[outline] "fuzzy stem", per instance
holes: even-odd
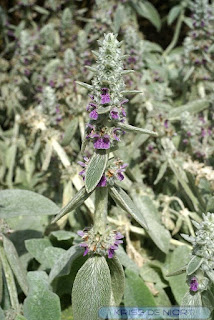
[[[108,195],[108,188],[106,187],[97,187],[95,191],[95,205],[94,224],[94,228],[95,232],[99,232],[102,233],[105,231],[107,222],[107,215]]]
[[[179,37],[182,24],[184,17],[184,8],[181,12],[176,24],[175,32],[173,38],[171,42],[164,52],[163,55],[164,56],[168,55],[173,48],[174,48],[177,43]]]

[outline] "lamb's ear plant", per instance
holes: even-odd
[[[182,234],[182,237],[187,241],[191,243],[193,247],[190,258],[188,264],[184,266],[178,270],[168,275],[170,276],[177,275],[182,273],[186,273],[186,281],[189,287],[188,291],[183,298],[182,305],[189,306],[199,306],[208,307],[212,312],[214,308],[213,304],[214,298],[214,258],[213,260],[214,252],[214,213],[203,214],[203,219],[201,223],[194,221],[191,223],[196,227],[195,237]]]
[[[128,71],[123,69],[123,56],[120,48],[121,44],[113,33],[108,33],[100,44],[99,52],[94,52],[97,59],[95,66],[91,70],[95,73],[91,85],[81,82],[77,83],[90,91],[90,101],[87,107],[90,119],[86,126],[86,133],[82,149],[84,153],[86,147],[93,146],[93,153],[91,157],[84,157],[84,162],[78,162],[84,168],[80,173],[85,182],[84,186],[74,197],[56,216],[52,222],[55,222],[67,213],[81,205],[94,191],[95,195],[94,226],[77,232],[83,240],[78,246],[72,248],[73,262],[82,254],[88,258],[79,270],[74,281],[72,293],[72,307],[75,320],[98,319],[98,311],[100,307],[119,305],[123,296],[124,286],[124,275],[122,266],[115,253],[122,241],[123,235],[115,230],[111,230],[107,223],[108,207],[108,196],[112,198],[118,206],[129,213],[142,227],[147,228],[145,221],[141,214],[127,194],[116,182],[124,179],[123,173],[128,165],[114,156],[114,151],[118,149],[124,134],[129,131],[157,135],[153,132],[132,126],[126,123],[126,112],[123,105],[129,101],[123,97],[126,95],[139,93],[135,91],[126,91],[123,76]],[[51,281],[57,272],[57,266],[51,270],[50,277]],[[84,248],[84,252],[80,248]]]

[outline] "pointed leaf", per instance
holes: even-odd
[[[31,191],[25,190],[14,189],[12,190],[6,190],[0,191],[0,218],[9,218],[21,215],[34,215],[32,216],[39,215],[53,215],[57,213],[59,209],[57,205],[49,199],[41,195]]]
[[[169,120],[180,119],[181,112],[182,113],[186,111],[191,112],[189,113],[193,114],[197,113],[209,107],[210,103],[209,100],[203,99],[199,99],[190,102],[186,104],[175,108],[170,111],[168,117]]]
[[[2,310],[0,306],[0,318],[1,320],[5,320],[5,318],[3,310]]]
[[[171,25],[178,16],[181,11],[182,7],[179,5],[175,6],[170,10],[170,11],[167,18],[168,25]]]
[[[125,285],[125,289],[124,300],[125,306],[129,307],[133,306],[134,307],[145,307],[143,306],[149,307],[156,306],[156,304],[154,298],[142,278],[131,270],[130,269],[126,269],[125,276],[126,274]]]
[[[3,276],[2,267],[1,258],[0,261],[0,306],[2,301],[3,295]]]
[[[139,3],[138,14],[139,14],[143,17],[147,18],[157,29],[159,31],[161,27],[161,20],[158,12],[156,8],[148,1],[144,1]]]
[[[53,266],[49,275],[49,282],[51,283],[56,277],[65,275],[69,274],[70,271],[72,267],[73,263],[75,263],[75,261],[79,256],[83,255],[84,250],[78,245],[75,245],[70,248],[64,253],[63,253]]]
[[[45,249],[46,248],[52,246],[52,245],[49,239],[47,238],[43,238],[45,239],[30,239],[25,241],[25,246],[28,251],[37,261],[41,263],[43,262],[42,258],[42,254]]]
[[[168,163],[166,162],[164,162],[161,166],[159,170],[158,175],[155,181],[154,180],[154,185],[156,185],[163,177],[167,169]]]
[[[193,306],[197,307],[202,306],[201,293],[199,291],[193,294],[191,294],[188,290],[184,296],[181,303],[181,306],[185,306],[186,307],[191,306],[191,307]],[[201,319],[199,315],[198,314],[198,319]]]
[[[69,145],[73,137],[74,136],[78,126],[78,117],[74,117],[70,122],[68,126],[66,127],[63,139],[61,143],[62,146],[66,146]]]
[[[130,269],[136,273],[138,274],[140,271],[139,267],[136,264],[126,253],[122,246],[119,246],[117,250],[116,251],[116,255],[118,258],[121,264],[126,268]]]
[[[192,274],[196,271],[197,271],[201,264],[202,264],[203,260],[203,258],[197,256],[193,256],[189,263],[187,267],[187,275],[191,275]]]
[[[65,207],[63,207],[60,211],[55,217],[52,221],[51,223],[55,223],[57,221],[65,215],[78,207],[92,194],[87,192],[85,187],[82,187],[68,203]]]
[[[123,189],[118,186],[114,186],[109,189],[110,191],[110,195],[119,206],[124,210],[131,214],[134,219],[143,227],[146,229],[148,229],[148,227],[146,222],[141,212],[140,211],[135,205],[131,199],[126,193]]]
[[[167,274],[166,273],[166,277],[169,277],[178,275],[182,274],[186,272],[187,266],[184,266],[180,268],[175,271],[171,272]]]
[[[14,310],[19,311],[19,304],[17,291],[16,287],[15,282],[12,271],[9,264],[5,253],[3,247],[2,248],[0,244],[0,257],[2,264],[3,269],[6,281],[7,287],[9,294],[11,305]]]
[[[121,122],[117,124],[118,127],[127,131],[138,133],[147,134],[155,136],[159,136],[158,135],[157,133],[150,130],[145,129],[132,126],[133,125],[126,124]]]
[[[72,306],[74,318],[76,320],[99,320],[98,312],[101,307],[110,305],[111,291],[111,282],[110,271],[107,263],[104,257],[99,256],[95,256],[88,259],[80,269],[77,274],[74,283],[72,293]]]
[[[105,152],[97,152],[93,154],[92,158],[91,158],[86,170],[85,181],[85,186],[88,193],[92,192],[95,188],[99,182],[106,168],[108,160],[108,154]]]
[[[112,298],[111,300],[114,304],[116,306],[120,305],[124,292],[125,282],[125,278],[123,268],[117,256],[115,256],[111,259],[107,259],[108,266],[110,271],[111,281],[112,294]]]
[[[131,192],[132,197],[135,204],[146,222],[148,229],[147,231],[149,235],[159,249],[165,253],[168,253],[169,250],[170,240],[171,237],[169,231],[162,225],[160,220],[158,211],[152,200],[147,196],[142,195],[138,194],[134,189]]]
[[[28,289],[27,277],[27,273],[23,266],[21,261],[18,255],[15,247],[13,244],[7,237],[3,236],[3,244],[7,258],[9,262],[10,266],[12,270],[15,275],[18,282],[25,295],[27,295]]]
[[[189,255],[191,251],[192,250],[188,247],[184,245],[179,247],[174,250],[172,254],[169,255],[169,260],[168,265],[166,269],[166,273],[168,274],[172,273],[180,267],[182,268],[182,267],[188,263],[189,259]],[[181,274],[177,275],[168,278],[169,283],[173,294],[178,304],[180,304],[185,293],[188,289],[188,287],[186,283],[186,274]]]

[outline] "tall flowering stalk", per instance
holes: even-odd
[[[188,35],[185,39],[184,44],[184,65],[183,72],[185,77],[183,78],[186,80],[191,77],[194,82],[197,82],[201,80],[211,80],[213,76],[213,52],[209,49],[211,48],[214,37],[212,22],[213,20],[212,9],[210,5],[208,0],[196,0],[191,3],[192,16],[191,14],[192,21],[192,25]]]
[[[155,135],[157,133],[126,124],[126,117],[125,104],[129,101],[123,97],[127,94],[135,94],[139,91],[125,91],[125,87],[123,76],[133,70],[123,70],[123,60],[127,57],[122,55],[120,47],[121,44],[112,33],[105,35],[102,42],[99,41],[100,47],[98,52],[93,52],[97,59],[96,63],[94,67],[87,67],[95,73],[91,85],[80,82],[76,82],[89,90],[90,101],[86,108],[89,117],[89,121],[86,125],[86,130],[85,139],[83,142],[82,150],[84,151],[86,145],[91,146],[94,152],[91,158],[85,157],[79,163],[82,168],[80,173],[85,183],[83,187],[60,213],[55,217],[54,221],[56,221],[64,215],[79,206],[90,196],[92,192],[95,192],[95,203],[94,226],[83,230],[79,230],[78,233],[82,240],[78,249],[84,249],[79,252],[88,258],[77,274],[74,284],[72,294],[73,311],[75,320],[80,319],[98,319],[98,309],[102,306],[119,304],[123,295],[124,285],[124,278],[123,269],[115,253],[122,241],[123,235],[119,232],[110,228],[107,224],[107,214],[108,196],[110,195],[116,203],[134,217],[143,227],[147,228],[145,221],[132,201],[123,189],[118,186],[116,182],[124,179],[124,172],[127,166],[122,160],[114,157],[114,151],[119,148],[120,142],[127,131],[138,132]],[[90,306],[86,306],[86,293],[88,298]],[[93,275],[89,274],[89,270],[93,270]],[[87,284],[88,292],[86,292],[86,282]],[[111,151],[111,158],[108,157]]]
[[[176,275],[183,272],[186,272],[186,280],[189,287],[188,291],[185,295],[183,299],[183,305],[196,306],[201,306],[208,307],[211,311],[213,310],[214,296],[213,290],[214,276],[214,213],[203,214],[203,221],[199,223],[195,221],[191,221],[196,228],[195,237],[182,234],[182,237],[186,240],[191,243],[193,247],[190,258],[189,263],[178,271],[177,271],[170,275]]]

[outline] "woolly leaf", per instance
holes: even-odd
[[[167,266],[166,267],[166,274],[170,274],[187,264],[189,259],[189,254],[191,250],[188,246],[183,245],[175,249],[172,254],[169,255],[169,261]],[[186,283],[186,274],[181,274],[177,275],[168,278],[169,283],[174,296],[179,305],[185,293],[188,289],[188,287]]]
[[[72,119],[67,127],[66,127],[63,139],[61,143],[62,146],[66,146],[69,145],[73,137],[74,136],[78,126],[78,118],[76,117]]]
[[[47,273],[40,271],[28,272],[29,292],[28,296],[24,302],[24,315],[27,320],[61,320],[61,316],[60,301],[58,296],[49,289],[48,278]]]
[[[85,181],[86,192],[87,191],[89,193],[93,191],[101,179],[107,165],[108,159],[108,154],[107,154],[104,152],[97,152],[93,154],[92,158],[91,158],[86,170]]]
[[[124,293],[125,279],[123,268],[119,260],[115,255],[112,259],[107,259],[107,261],[110,271],[111,279],[112,297],[111,302],[116,306],[120,304]]]
[[[157,29],[159,31],[161,27],[161,20],[158,12],[154,6],[148,1],[142,1],[139,3],[138,14],[139,14],[143,17],[147,18]]]
[[[98,320],[99,318],[98,314],[100,306],[101,307],[110,305],[111,293],[111,280],[110,271],[107,263],[104,257],[99,256],[95,256],[88,259],[83,265],[78,272],[75,279],[72,292],[72,306],[74,318],[76,320]]]
[[[118,123],[118,127],[125,130],[126,131],[128,131],[138,133],[147,134],[155,136],[159,135],[156,132],[149,130],[141,128],[135,127],[131,125],[127,124],[120,122],[122,123]]]
[[[70,248],[60,256],[60,257],[55,263],[53,266],[49,275],[49,282],[51,283],[56,277],[65,275],[69,274],[71,268],[76,259],[80,256],[83,255],[84,250],[81,247],[77,246],[73,246]]]
[[[124,210],[131,214],[134,219],[143,227],[146,229],[148,229],[147,223],[146,222],[141,212],[135,205],[131,199],[123,189],[118,186],[115,186],[110,188],[110,195],[119,206]]]
[[[190,112],[192,114],[198,113],[198,112],[202,111],[207,108],[210,104],[209,100],[203,99],[199,99],[190,102],[186,104],[175,108],[170,111],[168,117],[169,120],[179,119],[181,114],[182,113],[186,111]]]
[[[170,10],[170,11],[167,18],[168,25],[171,25],[178,16],[181,11],[182,7],[179,5],[175,6]]]
[[[171,237],[169,232],[161,223],[158,212],[153,202],[148,196],[144,196],[140,195],[133,190],[132,193],[132,197],[135,204],[146,222],[148,229],[147,231],[149,235],[159,249],[165,253],[168,253],[169,249],[170,239]]]
[[[125,289],[124,300],[125,306],[130,307],[130,306],[137,307],[142,307],[146,306],[147,307],[151,307],[156,306],[156,304],[154,298],[142,278],[131,270],[130,269],[126,269],[125,276],[126,274],[125,283]]]
[[[187,271],[187,275],[191,275],[192,274],[196,271],[197,271],[201,264],[202,264],[203,260],[203,258],[197,256],[193,256],[189,263],[188,262]]]
[[[27,277],[27,273],[23,266],[19,257],[17,253],[16,249],[14,245],[7,237],[3,236],[3,246],[8,260],[11,268],[12,269],[21,288],[25,294],[26,295],[27,295],[28,289]]]
[[[57,205],[49,199],[41,195],[31,191],[25,190],[13,189],[15,190],[6,190],[0,191],[0,218],[10,218],[15,216],[24,215],[53,215],[57,213],[59,209]]]
[[[52,221],[53,224],[65,215],[78,207],[89,197],[91,193],[88,193],[85,188],[86,187],[82,187],[68,203],[67,205],[60,210]]]

